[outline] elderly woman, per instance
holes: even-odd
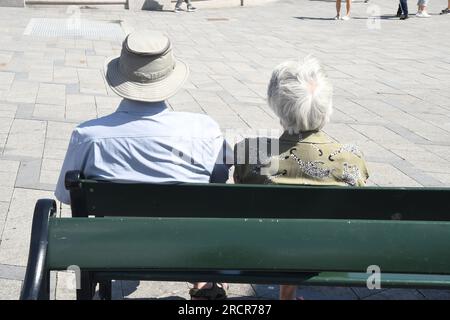
[[[245,159],[255,159],[254,163],[239,163],[235,165],[234,179],[236,183],[289,184],[316,185],[363,186],[368,178],[368,173],[365,162],[361,153],[355,146],[335,143],[321,131],[330,120],[332,112],[332,102],[333,88],[317,59],[308,57],[301,61],[289,61],[277,66],[273,72],[268,89],[268,104],[279,118],[284,131],[279,140],[271,141],[269,148],[262,145],[261,140],[257,143],[251,143],[248,139],[241,142],[237,145],[235,150],[245,150]],[[280,288],[280,299],[296,299],[296,286],[285,285]],[[270,150],[268,156],[263,159],[262,147]],[[236,160],[244,158],[240,151],[236,151]],[[252,151],[250,145],[258,147]]]

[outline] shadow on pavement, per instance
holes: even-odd
[[[351,20],[366,20],[374,18],[384,20],[390,20],[395,19],[393,20],[398,20],[398,16],[397,18],[395,15],[381,15],[383,16],[371,17],[351,17]],[[322,21],[330,21],[335,20],[333,16],[333,18],[317,17],[305,17],[297,16],[299,17],[294,17],[295,19],[304,20],[310,20],[315,21],[313,20]]]

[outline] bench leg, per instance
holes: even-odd
[[[99,295],[101,300],[111,300],[112,298],[112,280],[104,280],[99,283]]]
[[[81,288],[76,290],[77,300],[92,300],[95,293],[95,290],[96,284],[93,280],[92,275],[90,272],[86,271],[81,271],[80,278],[80,282]]]
[[[50,300],[50,271],[45,271],[45,273],[42,279],[42,283],[39,293],[38,299],[41,300]]]

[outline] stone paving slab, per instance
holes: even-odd
[[[26,267],[24,266],[18,266],[10,265],[0,264],[0,278],[11,280],[23,281],[25,276]]]
[[[190,64],[191,74],[183,89],[168,102],[172,110],[205,113],[215,118],[231,143],[264,130],[276,134],[280,127],[277,119],[265,102],[267,84],[273,67],[286,59],[298,59],[312,53],[321,60],[335,88],[333,121],[324,130],[336,141],[357,144],[364,153],[371,173],[368,185],[391,186],[450,186],[450,166],[447,160],[450,156],[450,45],[442,37],[442,30],[450,30],[450,17],[436,15],[444,4],[434,0],[428,6],[433,18],[402,21],[390,18],[397,6],[388,0],[371,0],[369,4],[354,1],[352,21],[334,21],[334,1],[282,0],[257,7],[206,9],[191,14],[181,13],[97,9],[81,11],[81,18],[91,21],[120,21],[125,33],[135,29],[148,28],[165,32],[172,40],[176,56]],[[65,8],[3,8],[0,12],[0,168],[0,299],[17,298],[21,283],[20,273],[26,263],[34,202],[41,197],[51,197],[72,130],[80,122],[113,112],[120,100],[107,86],[102,75],[104,58],[120,54],[121,41],[78,38],[52,38],[23,35],[31,18],[69,18]],[[298,294],[308,299],[450,299],[450,290],[407,290],[393,289],[373,292],[363,288],[342,288],[310,287],[298,289]],[[114,299],[187,298],[189,283],[115,281],[113,295]],[[232,298],[277,299],[279,286],[232,284],[230,292]],[[52,296],[61,299],[74,299],[74,291],[67,286],[72,275],[59,271],[53,274]],[[379,10],[381,19],[366,19],[374,9]],[[70,208],[62,206],[61,216],[70,216]]]
[[[21,287],[22,283],[21,281],[2,279],[0,279],[0,288],[1,300],[17,300],[20,294]]]

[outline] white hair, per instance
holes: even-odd
[[[318,60],[308,55],[303,61],[287,61],[277,66],[273,72],[268,88],[268,103],[270,107],[280,119],[281,124],[283,128],[291,133],[295,133],[320,130],[329,122],[332,112],[332,102],[333,88]]]

